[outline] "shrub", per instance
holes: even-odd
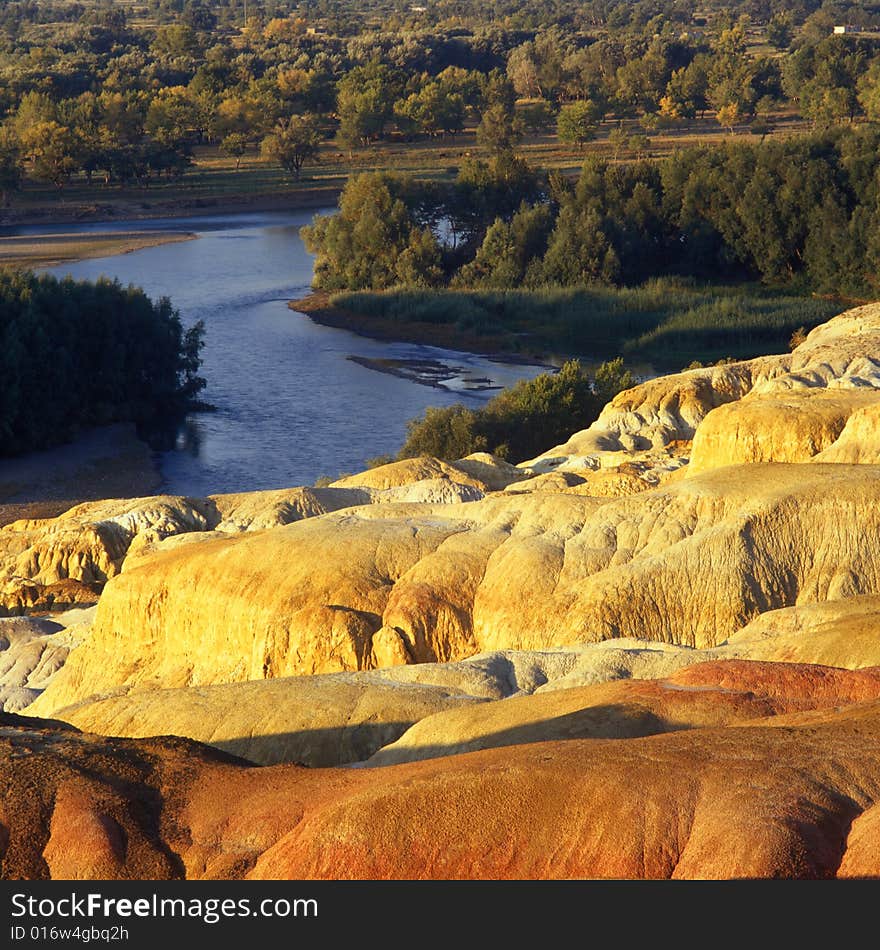
[[[556,373],[544,373],[531,380],[523,380],[495,397],[481,409],[472,410],[460,404],[442,408],[428,408],[424,415],[411,421],[408,426],[408,437],[398,457],[402,459],[422,455],[430,455],[447,460],[455,460],[477,451],[488,451],[502,458],[519,461],[535,456],[555,444],[566,440],[572,433],[589,425],[598,415],[605,403],[618,392],[633,385],[633,377],[623,367],[622,358],[601,365],[592,380],[578,360],[568,360]]]

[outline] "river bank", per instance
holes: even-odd
[[[87,235],[80,233],[55,233],[35,235],[0,236],[0,266],[33,268],[50,267],[81,260],[119,255],[165,244],[192,240],[197,237],[194,233],[186,231],[126,231],[122,232],[97,232]]]
[[[232,214],[271,211],[291,211],[334,206],[340,193],[340,188],[328,187],[297,191],[248,194],[186,197],[178,195],[173,198],[150,196],[148,192],[119,196],[98,200],[63,200],[33,204],[25,203],[0,211],[0,227],[39,225],[49,226],[89,222],[99,223],[126,220],[144,220],[187,217],[206,214]]]
[[[345,330],[365,337],[382,341],[412,343],[474,353],[505,363],[556,366],[565,356],[537,348],[511,352],[509,334],[491,334],[470,332],[456,325],[435,323],[415,320],[405,323],[395,319],[362,314],[333,305],[329,293],[315,291],[300,299],[289,301],[288,306],[291,310],[305,314],[319,325]]]
[[[109,498],[133,498],[157,493],[161,489],[162,480],[153,452],[137,435],[133,424],[117,424],[92,429],[82,433],[76,441],[50,449],[0,461],[0,527],[15,520],[54,517],[78,503]]]

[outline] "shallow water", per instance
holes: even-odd
[[[167,492],[196,495],[312,484],[318,476],[360,471],[370,457],[396,452],[405,438],[406,422],[432,405],[448,405],[458,401],[480,406],[500,388],[544,371],[546,367],[500,363],[481,356],[419,345],[376,341],[342,330],[320,326],[287,308],[287,302],[308,292],[313,262],[297,233],[315,212],[296,212],[19,228],[16,233],[75,232],[154,229],[194,231],[199,239],[51,268],[52,273],[88,280],[104,275],[143,287],[151,297],[170,296],[186,325],[203,318],[206,328],[202,373],[209,383],[202,397],[218,411],[190,415],[178,436],[176,450],[160,454],[159,463]]]

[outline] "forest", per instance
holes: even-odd
[[[34,208],[93,207],[110,195],[128,195],[148,209],[147,195],[170,188],[176,202],[247,189],[295,197],[316,183],[340,196],[337,213],[317,217],[302,235],[316,258],[314,285],[336,310],[405,335],[416,325],[448,331],[442,342],[534,352],[670,360],[734,358],[785,345],[850,302],[874,297],[880,250],[878,226],[880,127],[880,6],[811,0],[694,3],[690,0],[550,0],[479,5],[469,0],[351,2],[347,0],[125,0],[21,0],[0,9],[0,197],[10,221]],[[162,402],[194,387],[199,338],[170,333],[169,375],[155,388]],[[112,394],[89,395],[81,402],[95,418],[142,417],[155,411],[110,373]],[[23,419],[25,382],[10,390],[3,431],[15,446],[41,444]],[[503,449],[506,438],[492,428],[505,411],[481,417],[473,442]],[[570,372],[573,389],[595,403],[595,390]],[[158,326],[175,321],[160,302]],[[129,293],[104,287],[88,292],[102,296]],[[58,408],[58,426],[76,426]],[[153,307],[128,300],[137,313]]]
[[[632,3],[622,0],[478,5],[468,0],[432,4],[264,1],[213,3],[202,0],[108,3],[23,0],[3,5],[0,18],[0,187],[7,201],[26,183],[63,190],[73,180],[90,187],[137,186],[182,178],[210,151],[238,169],[244,157],[278,167],[293,181],[316,162],[354,163],[366,153],[380,163],[383,146],[455,141],[480,155],[543,141],[553,162],[573,170],[591,146],[617,161],[650,154],[653,139],[683,132],[751,133],[762,138],[880,118],[880,10],[858,4],[803,2],[694,5],[690,0]],[[428,159],[433,177],[448,175],[449,154]],[[841,22],[852,32],[834,35]]]
[[[760,144],[751,142],[686,148],[659,162],[612,163],[600,158],[587,158],[575,183],[560,174],[541,175],[509,151],[501,152],[490,160],[466,162],[453,183],[440,186],[389,173],[369,173],[351,179],[342,195],[338,214],[320,217],[303,232],[308,246],[317,253],[315,287],[326,290],[380,290],[396,286],[502,289],[641,283],[652,277],[671,274],[708,280],[762,280],[771,284],[796,283],[822,293],[875,293],[880,246],[877,210],[880,199],[880,128],[867,125]]]

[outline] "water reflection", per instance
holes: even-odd
[[[199,240],[150,248],[124,255],[54,268],[54,273],[88,280],[105,275],[142,286],[152,297],[169,296],[187,324],[203,319],[207,327],[202,373],[209,382],[203,396],[217,411],[190,416],[161,455],[160,464],[168,492],[196,495],[312,484],[317,477],[362,469],[367,459],[396,452],[405,437],[406,422],[431,405],[448,405],[461,400],[479,406],[499,388],[541,373],[544,367],[499,363],[480,356],[413,344],[381,342],[319,325],[287,308],[287,301],[307,293],[312,274],[312,260],[298,236],[299,227],[312,219],[314,211],[81,225],[64,230],[139,229],[179,229],[199,233]],[[50,228],[18,229],[32,234]]]

